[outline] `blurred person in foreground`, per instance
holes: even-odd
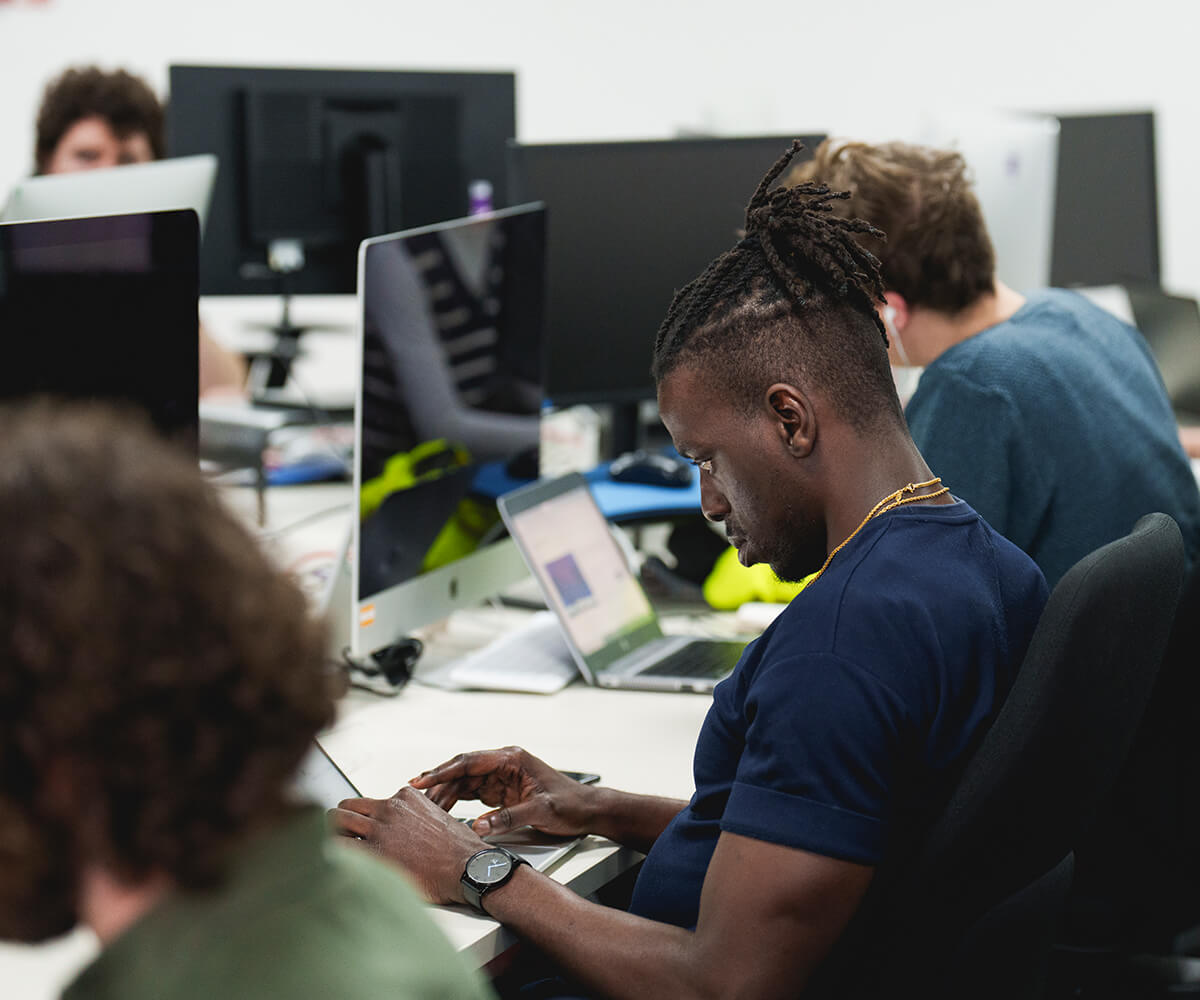
[[[489,991],[434,927],[404,877],[377,860],[332,841],[321,809],[294,800],[292,777],[318,730],[333,719],[333,683],[325,665],[323,628],[307,614],[305,598],[294,583],[277,571],[190,461],[129,417],[98,406],[37,404],[0,410],[0,766],[0,937],[32,943],[84,924],[94,930],[102,951],[63,993],[70,1000],[87,998],[400,997],[484,998]]]

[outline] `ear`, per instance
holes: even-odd
[[[816,441],[817,426],[815,410],[809,397],[797,387],[786,383],[775,383],[766,392],[766,402],[777,433],[781,442],[793,457],[802,458],[811,453]]]
[[[906,299],[899,293],[888,290],[885,294],[885,304],[893,310],[893,324],[898,331],[903,331],[909,321],[909,309]]]

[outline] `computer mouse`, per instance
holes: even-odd
[[[611,463],[609,470],[610,478],[616,481],[666,487],[681,488],[689,487],[693,481],[692,465],[681,457],[659,452],[650,452],[640,449],[622,454]]]
[[[521,450],[508,459],[505,465],[505,473],[512,478],[523,480],[533,480],[538,478],[539,472],[539,447],[534,447]]]

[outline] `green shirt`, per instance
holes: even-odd
[[[173,893],[119,936],[65,991],[63,1000],[168,1000],[259,998],[372,1000],[377,997],[485,1000],[493,995],[480,973],[459,956],[433,923],[405,877],[377,859],[329,837],[323,811],[310,809],[249,843],[237,856],[227,880],[217,889],[200,893]]]

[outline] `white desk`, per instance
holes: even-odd
[[[321,743],[365,795],[387,797],[416,774],[463,751],[519,744],[557,767],[598,772],[603,783],[627,790],[688,798],[692,794],[691,766],[696,737],[711,699],[705,696],[678,693],[660,694],[593,689],[578,682],[550,696],[479,692],[449,692],[412,683],[393,699],[353,690],[343,701],[337,722]],[[637,862],[637,853],[591,837],[551,870],[551,876],[583,895],[591,894]],[[496,922],[459,907],[434,909],[435,919],[453,944],[481,966],[512,945],[514,938]],[[453,811],[460,815],[475,815],[485,808],[464,804]]]
[[[598,772],[605,784],[629,790],[686,798],[692,794],[691,763],[696,738],[711,698],[683,693],[660,694],[592,689],[578,682],[551,696],[480,692],[449,692],[412,683],[394,698],[353,690],[341,701],[338,720],[321,742],[365,795],[386,797],[419,772],[462,751],[519,744],[558,767]],[[350,520],[351,489],[345,483],[271,489],[267,496],[268,525],[260,538],[281,566],[299,572],[310,594],[315,592],[337,556]],[[91,933],[81,930],[53,943],[34,947],[0,944],[0,995],[32,1000],[51,1000],[97,950]],[[549,873],[584,896],[594,892],[636,863],[639,855],[597,838],[588,838]],[[496,922],[462,907],[431,907],[432,916],[453,944],[475,964],[483,966],[511,946],[516,939]],[[251,488],[227,489],[229,504],[252,526],[256,517],[256,502]],[[464,804],[456,814],[473,814]]]

